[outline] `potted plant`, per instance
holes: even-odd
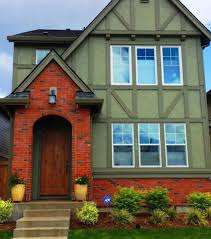
[[[9,178],[9,184],[11,189],[11,193],[12,201],[15,202],[22,202],[24,198],[25,192],[25,183],[23,179],[24,178],[22,178],[16,173],[12,174]]]
[[[75,195],[76,201],[86,201],[87,197],[88,187],[88,177],[86,176],[82,176],[75,179]]]

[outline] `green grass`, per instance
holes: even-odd
[[[71,230],[69,236],[69,238],[74,239],[210,239],[211,237],[211,228],[189,228],[187,229],[167,229],[145,230],[97,230],[93,229],[83,230]]]
[[[11,239],[12,237],[13,232],[11,231],[0,231],[0,239]]]

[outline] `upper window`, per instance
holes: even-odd
[[[165,136],[166,150],[166,154],[167,166],[172,167],[187,167],[188,165],[187,155],[186,136],[186,129],[185,124],[179,124],[167,123],[169,124],[165,124]]]
[[[131,85],[132,83],[131,64],[131,47],[127,46],[111,46],[111,74],[112,84],[115,85]]]
[[[38,64],[47,56],[50,51],[51,50],[42,49],[40,50],[36,50],[36,64]]]
[[[161,166],[160,153],[160,128],[159,124],[150,124],[147,123],[143,124],[139,124],[139,142],[140,162],[140,166],[143,167],[159,167]]]
[[[137,80],[137,84],[140,85],[153,85],[157,84],[157,80],[156,57],[156,52],[155,47],[137,47],[136,50],[136,62]]]
[[[183,83],[182,67],[181,48],[179,47],[161,47],[162,57],[162,74],[163,84],[166,85],[182,85]]]
[[[112,127],[113,154],[113,167],[134,167],[133,147],[134,142],[133,135],[133,124],[128,123],[126,124],[113,124]]]

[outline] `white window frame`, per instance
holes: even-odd
[[[139,86],[146,86],[144,85],[154,86],[158,85],[157,67],[157,50],[156,46],[144,46],[140,45],[142,46],[136,46],[135,49],[136,65],[136,84]],[[154,49],[154,56],[155,60],[154,58],[155,64],[155,82],[156,80],[155,84],[143,84],[138,82],[138,75],[139,77],[138,68],[138,64],[137,53],[137,49]]]
[[[112,168],[135,168],[135,159],[134,144],[134,124],[132,123],[112,123],[111,131],[112,145]],[[132,132],[133,144],[114,144],[113,141],[113,128],[114,124],[131,124],[132,126]],[[116,166],[114,162],[114,146],[132,146],[132,157],[133,157],[132,159],[133,165],[129,166]]]
[[[165,123],[164,126],[164,131],[165,147],[165,151],[166,163],[166,167],[171,168],[188,168],[189,166],[188,150],[187,145],[187,125],[184,123]],[[179,125],[183,125],[184,127],[185,144],[167,144],[166,129],[166,124],[172,124]],[[185,146],[186,158],[186,165],[178,165],[172,166],[174,165],[168,165],[167,147],[167,146]]]
[[[161,134],[160,132],[161,128],[159,123],[139,123],[138,126],[138,138],[139,154],[139,167],[144,168],[161,168],[162,166],[162,162],[161,147]],[[139,136],[140,129],[140,125],[142,125],[143,124],[157,124],[159,127],[159,144],[141,144],[140,141],[140,134]],[[142,146],[159,146],[159,165],[153,166],[154,165],[150,166],[146,166],[141,164],[141,152],[140,147]]]
[[[111,85],[127,85],[125,86],[129,85],[132,85],[132,55],[131,46],[127,45],[111,45],[110,48],[110,67],[111,71],[110,69],[111,73]],[[127,47],[129,50],[129,78],[130,82],[128,83],[114,83],[113,80],[113,49],[112,51],[113,47]]]
[[[183,81],[183,69],[182,54],[182,50],[181,46],[176,46],[170,45],[172,46],[165,45],[167,46],[161,46],[161,51],[160,49],[161,55],[161,64],[162,80],[162,84],[165,86],[183,86],[184,82]],[[181,82],[177,84],[169,84],[165,83],[164,74],[164,69],[163,54],[163,49],[166,48],[178,48],[179,52],[179,60],[180,74]]]
[[[36,65],[40,64],[41,60],[38,64],[37,53],[39,51],[50,51],[48,53],[48,55],[51,50],[49,49],[36,49]]]

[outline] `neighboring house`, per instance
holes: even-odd
[[[207,99],[208,113],[209,127],[209,134],[211,139],[211,90],[207,92]],[[211,147],[211,140],[210,142],[210,149]]]
[[[74,181],[77,176],[86,174],[90,177],[89,200],[96,200],[101,206],[103,195],[113,195],[120,186],[134,187],[142,189],[159,186],[169,188],[174,205],[184,205],[186,195],[190,192],[198,190],[203,191],[211,190],[211,166],[207,108],[206,103],[205,82],[203,70],[202,50],[210,44],[211,34],[178,0],[113,0],[94,20],[84,31],[60,30],[37,30],[8,37],[9,41],[14,43],[13,93],[0,101],[8,110],[13,109],[13,139],[11,165],[13,172],[18,171],[24,178],[27,184],[26,201],[41,199],[74,199]]]
[[[0,108],[0,198],[1,198],[5,199],[7,195],[7,187],[8,169],[8,164],[10,145],[10,122],[8,113],[4,110]]]

